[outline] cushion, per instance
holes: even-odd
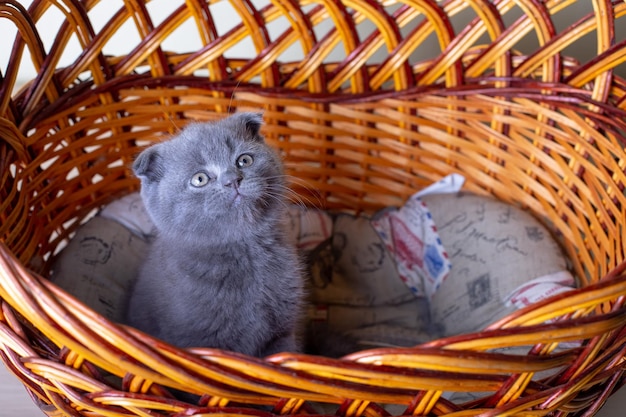
[[[443,336],[476,331],[516,309],[558,292],[570,290],[575,282],[567,270],[567,261],[547,229],[527,212],[491,198],[457,191],[459,181],[454,187],[442,188],[440,183],[430,192],[417,194],[401,208],[388,208],[372,217],[337,214],[295,206],[290,209],[286,226],[306,265],[309,288],[309,306],[307,318],[308,352],[328,356],[341,356],[356,350],[390,346],[410,346]],[[58,285],[110,320],[121,321],[129,289],[147,250],[153,227],[137,192],[111,203],[79,229],[69,244],[55,260],[51,278]],[[398,233],[411,233],[410,238]]]
[[[366,216],[354,216],[343,214],[332,216],[319,211],[311,211],[318,216],[328,216],[333,223],[330,236],[313,249],[304,253],[309,273],[309,305],[308,352],[334,357],[369,348],[393,346],[412,346],[429,340],[433,337],[429,329],[430,324],[427,300],[415,297],[408,287],[400,280],[393,258],[389,256],[384,244]]]
[[[429,209],[452,266],[451,272],[431,298],[431,308],[432,320],[442,327],[445,336],[478,331],[519,308],[551,295],[572,289],[575,281],[567,268],[567,259],[556,241],[542,224],[528,212],[490,197],[461,192],[453,194],[431,195],[421,198]]]
[[[67,246],[56,259],[52,269],[51,280],[59,286],[105,317],[118,322],[122,320],[129,288],[138,272],[141,261],[147,252],[148,242],[118,222],[101,216],[96,216],[80,227]]]

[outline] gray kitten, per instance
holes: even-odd
[[[287,206],[284,195],[286,188],[281,160],[258,133],[263,119],[261,114],[240,113],[214,123],[194,124],[187,127],[171,140],[149,147],[139,155],[133,165],[134,172],[141,180],[141,196],[157,230],[157,234],[130,295],[126,323],[179,347],[213,347],[261,357],[277,352],[298,350],[296,332],[303,307],[302,273],[295,249],[287,240],[283,231]]]

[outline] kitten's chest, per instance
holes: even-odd
[[[234,298],[254,290],[262,278],[262,268],[246,248],[235,247],[233,248],[220,248],[220,250],[213,249],[198,253],[192,257],[188,257],[185,261],[178,265],[179,270],[183,273],[185,283],[190,291],[198,291],[205,296],[226,297]]]

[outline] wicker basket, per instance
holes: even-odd
[[[540,416],[593,415],[622,383],[626,345],[626,286],[624,229],[626,173],[626,82],[613,71],[626,60],[626,41],[615,40],[615,28],[626,25],[626,2],[594,0],[592,12],[558,32],[552,19],[583,3],[572,0],[450,0],[446,2],[378,0],[274,0],[261,4],[247,0],[119,1],[119,9],[107,16],[99,0],[34,1],[27,12],[17,1],[0,1],[0,21],[17,27],[18,37],[0,41],[12,58],[0,81],[0,356],[48,416],[115,416],[315,414],[313,403],[336,407],[337,416],[384,416],[397,413],[430,416]],[[479,333],[440,340],[414,348],[365,351],[340,361],[287,353],[263,360],[207,349],[183,352],[105,320],[44,279],[52,258],[80,225],[102,205],[139,188],[128,167],[140,147],[173,133],[188,119],[213,119],[224,113],[251,107],[265,109],[265,137],[283,151],[290,173],[302,179],[293,187],[305,200],[328,209],[370,212],[383,206],[402,203],[415,190],[454,171],[467,176],[469,189],[527,208],[559,235],[583,288],[520,311]],[[21,60],[30,54],[37,76],[18,90]],[[594,58],[582,64],[566,55],[586,48],[584,41],[595,35]],[[168,395],[169,388],[204,395],[199,406],[180,402]],[[38,25],[53,13],[64,18],[56,33],[38,33]],[[183,52],[170,52],[182,30],[198,46]],[[492,352],[491,348],[534,345],[524,357]],[[477,400],[458,404],[443,392],[482,393]],[[441,50],[427,60],[424,46],[430,36]],[[66,44],[79,42],[83,52],[67,61]],[[558,344],[582,339],[582,346],[554,352]],[[522,54],[523,39],[532,39],[538,45]],[[125,46],[127,53],[110,55],[113,44]],[[130,27],[137,35],[119,39],[119,31]],[[554,371],[550,378],[532,378],[543,371]]]

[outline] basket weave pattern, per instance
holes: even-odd
[[[259,405],[283,415],[314,413],[312,402],[334,404],[339,416],[389,416],[382,404],[400,404],[400,414],[462,416],[592,415],[622,383],[626,348],[626,280],[623,233],[626,212],[626,153],[626,82],[613,71],[626,61],[626,40],[616,40],[615,29],[626,22],[626,2],[592,0],[593,11],[559,31],[552,19],[577,5],[575,0],[468,0],[430,1],[318,0],[144,2],[127,0],[102,20],[103,0],[49,1],[34,1],[27,12],[17,1],[0,1],[0,18],[17,28],[18,37],[0,40],[12,58],[0,78],[0,359],[28,388],[46,415],[125,416],[218,414],[263,415]],[[584,288],[517,312],[480,333],[439,340],[411,349],[384,349],[357,353],[341,361],[288,353],[262,360],[210,349],[180,351],[127,328],[108,322],[44,279],[54,255],[96,208],[139,188],[128,167],[141,147],[174,133],[188,120],[211,120],[230,112],[249,108],[264,109],[268,142],[280,148],[301,199],[317,207],[360,212],[400,204],[417,189],[454,171],[467,176],[468,189],[528,208],[547,224],[560,239]],[[596,36],[594,59],[581,63],[567,55],[589,36]],[[172,399],[168,388],[205,395],[200,407]],[[18,89],[22,56],[30,55],[37,76]],[[40,33],[38,23],[53,13],[64,15],[57,33]],[[480,399],[460,404],[446,399],[442,392],[475,393]],[[531,345],[525,357],[492,353],[489,349]],[[137,35],[123,39],[124,53],[111,52],[123,27]],[[70,42],[79,42],[82,52],[67,62],[64,52]],[[188,50],[175,39],[182,30],[198,45]],[[582,346],[554,353],[559,343],[582,341]],[[537,45],[527,52],[520,45],[530,37]],[[545,379],[532,378],[543,370],[557,372]],[[428,55],[428,38],[435,39],[436,53]]]

